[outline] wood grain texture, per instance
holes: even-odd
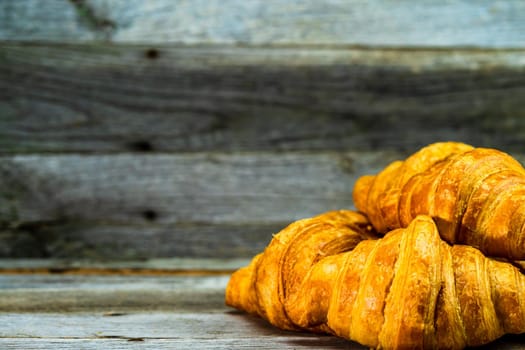
[[[472,1],[433,1],[418,2],[406,0],[396,2],[381,0],[334,0],[320,3],[314,0],[301,1],[263,0],[250,1],[236,0],[153,0],[145,2],[140,0],[52,0],[41,6],[42,0],[18,0],[0,2],[0,40],[15,40],[80,41],[103,40],[118,42],[167,42],[188,43],[311,44],[403,46],[467,46],[490,47],[523,47],[525,43],[523,35],[525,28],[525,4],[519,0],[495,1],[484,0]]]
[[[10,314],[0,314],[0,347],[5,348],[16,347],[36,349],[46,348],[75,349],[192,349],[252,349],[268,348],[291,349],[327,348],[348,349],[366,349],[355,343],[331,336],[294,332],[288,332],[277,329],[260,319],[237,313],[224,311],[220,313],[166,313],[128,314],[112,317],[105,317],[100,314]]]
[[[333,337],[307,335],[309,334],[287,334],[283,335],[275,334],[268,336],[258,336],[257,329],[250,329],[251,333],[250,339],[238,338],[216,338],[217,334],[204,339],[195,337],[178,339],[166,338],[157,339],[139,338],[123,338],[119,337],[109,338],[97,337],[87,338],[42,338],[0,338],[0,346],[9,349],[33,349],[38,350],[55,348],[76,350],[78,349],[95,350],[100,348],[125,350],[130,349],[186,349],[191,350],[196,348],[203,349],[248,349],[275,348],[287,350],[332,349],[365,350],[366,348],[358,344]],[[481,350],[492,350],[496,349],[511,350],[523,350],[523,337],[507,336],[488,345],[475,348]],[[232,327],[237,324],[227,324]]]
[[[83,270],[91,270],[94,276],[98,270],[103,276],[106,272],[113,275],[121,274],[142,275],[155,275],[155,271],[161,272],[166,271],[179,272],[179,275],[222,274],[226,271],[231,272],[239,268],[248,264],[251,258],[153,258],[137,260],[94,260],[75,258],[68,259],[48,258],[41,259],[35,258],[31,259],[5,258],[0,259],[0,274],[6,274],[6,271],[10,271],[24,273],[34,271],[42,271],[43,273],[60,274],[77,274]],[[135,274],[128,272],[136,272]]]
[[[399,158],[401,154],[393,152],[328,152],[314,153],[297,152],[293,153],[237,153],[159,154],[145,155],[129,154],[107,155],[28,155],[0,157],[1,193],[9,200],[2,203],[2,219],[23,228],[25,224],[50,222],[56,220],[64,221],[109,223],[126,225],[199,223],[239,225],[255,223],[278,224],[323,210],[352,207],[351,194],[354,180],[363,174],[376,172],[391,160]]]
[[[217,350],[244,349],[277,348],[287,350],[292,350],[318,348],[355,349],[367,349],[354,343],[348,344],[341,340],[333,338],[317,337],[313,339],[309,336],[290,336],[282,338],[264,337],[259,338],[255,334],[250,340],[240,339],[217,339],[213,338],[203,339],[144,339],[140,338],[136,339],[36,339],[4,339],[0,338],[0,346],[7,349],[32,349],[36,350],[45,349],[56,349],[58,348],[66,350],[70,349],[75,350],[80,349],[93,350],[102,348],[123,350],[132,349],[195,349],[196,345],[199,349],[219,349]],[[522,349],[517,347],[507,349]]]
[[[4,43],[0,48],[0,153],[39,152],[165,152],[285,150],[358,150],[385,149],[411,151],[433,141],[458,140],[481,146],[498,147],[510,151],[521,151],[525,142],[525,54],[523,50],[490,51],[476,50],[398,50],[269,48],[78,45],[45,45]]]
[[[272,235],[286,226],[289,222],[277,223],[249,223],[231,224],[190,222],[162,224],[164,223],[125,224],[104,222],[105,218],[92,219],[79,222],[74,218],[55,218],[42,222],[14,223],[15,228],[5,228],[0,231],[0,257],[23,258],[29,257],[75,259],[112,259],[119,260],[182,257],[207,257],[218,258],[249,257],[262,250],[270,240]],[[114,213],[123,209],[113,208]],[[249,218],[254,221],[258,218]]]
[[[1,240],[4,244],[3,257],[38,257],[134,259],[140,258],[190,256],[197,257],[224,257],[251,256],[264,248],[271,236],[292,221],[330,210],[353,207],[351,192],[355,181],[363,173],[374,173],[400,155],[394,152],[259,153],[237,154],[220,153],[162,154],[141,155],[133,154],[103,155],[29,155],[7,156],[0,159],[0,194],[4,200],[0,202]]]
[[[207,276],[115,276],[44,274],[22,275],[0,275],[0,313],[11,312],[53,312],[57,313],[68,312],[95,312],[101,314],[108,312],[117,312],[122,313],[142,311],[142,312],[161,311],[182,313],[201,312],[212,313],[226,310],[224,303],[224,291],[229,275]]]

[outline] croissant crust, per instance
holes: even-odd
[[[525,171],[519,162],[509,155],[498,150],[485,148],[475,148],[461,143],[446,142],[432,144],[422,149],[403,161],[395,161],[375,176],[368,175],[359,178],[355,185],[353,195],[354,203],[358,210],[366,214],[378,232],[385,233],[396,228],[405,227],[419,214],[429,215],[436,221],[441,237],[450,243],[467,244],[478,248],[489,256],[495,256],[518,260],[525,259]]]

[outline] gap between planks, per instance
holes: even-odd
[[[0,274],[7,275],[21,274],[24,275],[34,274],[57,275],[67,275],[136,276],[213,276],[228,275],[239,268],[248,264],[250,259],[225,259],[169,258],[167,259],[151,259],[140,261],[99,261],[79,260],[43,259],[0,259]]]
[[[227,269],[221,270],[213,270],[191,269],[187,270],[171,269],[160,269],[138,268],[91,268],[87,267],[65,268],[33,268],[29,267],[25,268],[4,268],[0,267],[0,274],[4,274],[8,275],[13,274],[53,274],[76,275],[120,275],[157,276],[203,276],[226,275],[231,274],[234,270]]]

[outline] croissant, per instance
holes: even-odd
[[[297,330],[301,328],[291,320],[285,310],[285,302],[287,298],[299,292],[299,283],[314,264],[323,258],[353,249],[362,240],[376,237],[367,218],[361,214],[350,210],[340,210],[327,212],[315,217],[296,221],[274,236],[272,240],[264,252],[254,257],[250,265],[235,272],[231,277],[226,290],[226,304],[264,318],[277,327],[290,330]],[[331,279],[337,272],[338,268],[334,267],[330,270],[325,270],[326,278]],[[322,326],[318,331],[326,331],[326,327]],[[318,299],[318,303],[325,303],[324,299]]]
[[[293,223],[276,235],[263,253],[256,256],[248,266],[233,273],[226,290],[226,304],[259,315],[279,327],[286,329],[299,329],[325,332],[356,341],[368,347],[380,349],[456,349],[488,343],[507,333],[525,333],[525,276],[510,263],[487,258],[478,250],[470,246],[458,245],[450,246],[440,238],[436,225],[429,216],[417,216],[406,228],[393,231],[376,240],[364,218],[353,212],[340,211]],[[343,220],[350,220],[345,226]]]
[[[458,243],[470,245],[478,248],[487,255],[520,260],[525,258],[525,171],[519,162],[506,153],[494,149],[476,148],[461,143],[445,142],[432,144],[420,150],[405,160],[393,162],[375,176],[367,175],[358,179],[354,188],[353,197],[356,208],[367,215],[378,232],[385,233],[396,228],[405,227],[418,215],[423,214],[431,216],[435,221],[443,239],[450,243]]]

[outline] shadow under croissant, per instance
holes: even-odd
[[[494,349],[503,350],[521,350],[525,348],[525,334],[506,334],[500,338],[488,344],[482,346],[469,348],[467,349],[480,350],[490,350]]]
[[[364,350],[368,348],[355,342],[327,334],[321,333],[313,333],[306,331],[289,331],[280,329],[273,326],[265,320],[259,317],[236,310],[227,311],[227,314],[236,317],[242,317],[242,321],[250,324],[250,326],[257,334],[274,338],[279,338],[281,343],[291,346],[295,349],[303,348],[307,349],[333,349]]]
[[[244,322],[249,323],[257,332],[257,334],[261,334],[265,336],[282,337],[284,343],[294,346],[294,348],[327,349],[340,349],[363,350],[368,348],[355,342],[334,336],[323,334],[318,334],[314,333],[282,330],[273,326],[265,320],[256,316],[247,314],[244,312],[236,310],[231,310],[226,313],[236,317],[242,317]],[[479,350],[491,350],[495,349],[502,350],[521,350],[525,348],[525,334],[507,334],[488,344],[477,347],[471,347],[466,349]]]

